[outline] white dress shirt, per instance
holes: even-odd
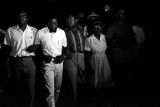
[[[52,32],[52,34],[49,30],[48,27],[46,27],[38,31],[35,41],[35,44],[41,44],[44,56],[45,55],[46,55],[50,56],[55,57],[62,54],[62,47],[67,47],[67,43],[66,36],[64,30],[63,30],[59,28],[58,27],[56,32]]]
[[[11,46],[12,48],[10,55],[10,56],[15,57],[31,56],[34,56],[34,53],[29,53],[25,50],[28,46],[33,45],[35,38],[35,36],[37,29],[31,26],[27,25],[26,29],[23,31],[20,29],[18,25],[16,26],[15,26],[8,28],[7,32],[4,39],[4,44]]]

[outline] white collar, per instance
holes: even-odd
[[[27,23],[26,29],[24,30],[30,29],[29,25]],[[18,27],[20,26],[18,25],[15,27],[19,30],[22,30]]]

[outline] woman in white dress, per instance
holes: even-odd
[[[101,23],[99,22],[95,22],[94,26],[93,27],[93,34],[89,37],[86,39],[85,46],[85,51],[87,51],[87,53],[91,53],[90,56],[91,54],[90,58],[87,58],[87,62],[88,60],[92,71],[91,70],[92,74],[91,76],[90,74],[89,81],[94,87],[107,87],[111,85],[112,81],[111,75],[111,71],[107,57],[105,51],[106,53],[107,46],[104,34],[102,34],[101,29]]]

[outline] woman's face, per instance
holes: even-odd
[[[93,30],[94,34],[99,35],[100,34],[102,29],[101,30],[101,26],[97,24],[98,25],[94,25]]]

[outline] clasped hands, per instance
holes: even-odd
[[[55,64],[59,64],[65,59],[64,55],[58,55],[60,56],[56,56],[54,59],[52,56],[44,56],[46,62],[51,62],[51,61],[55,63]],[[53,59],[53,60],[52,61],[52,59]]]

